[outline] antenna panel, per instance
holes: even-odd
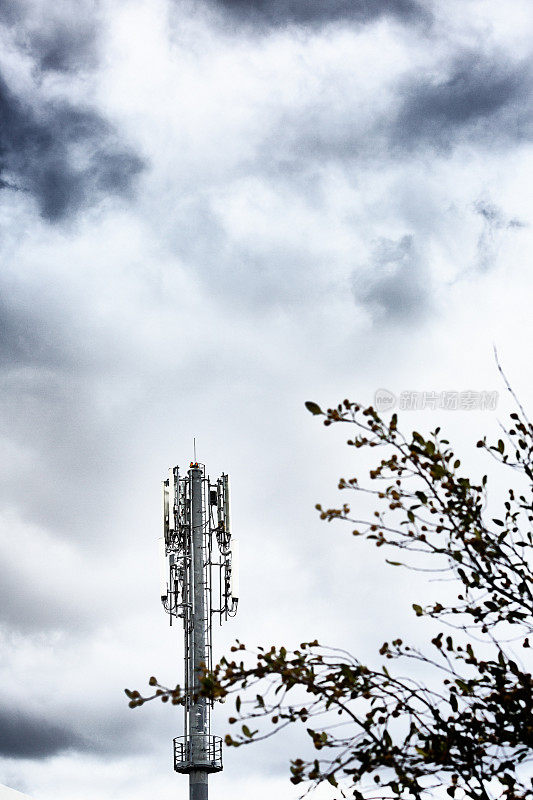
[[[178,528],[186,528],[188,525],[189,517],[188,510],[188,478],[178,479],[177,509]]]
[[[162,481],[162,492],[163,514],[163,518],[164,540],[168,545],[169,539],[169,501],[168,480]]]
[[[229,481],[229,476],[225,474],[222,477],[223,484],[224,502],[223,510],[224,516],[224,520],[226,536],[228,543],[231,537],[230,516],[230,504]]]
[[[164,601],[168,599],[168,577],[167,562],[165,542],[165,538],[161,537],[158,539],[160,574],[160,592],[161,600]]]
[[[217,519],[218,523],[217,532],[217,539],[220,551],[225,556],[229,554],[229,550],[231,534],[230,529],[229,502],[229,480],[227,475],[223,474],[217,481],[216,487],[217,499]]]
[[[169,498],[169,522],[168,524],[169,530],[174,531],[175,529],[175,510],[176,488],[176,478],[175,474],[174,469],[169,469],[169,473],[168,484],[169,488],[168,492]]]
[[[230,579],[230,589],[232,598],[237,601],[239,598],[239,541],[234,539],[232,543],[231,570]]]

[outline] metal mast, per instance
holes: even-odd
[[[210,732],[210,714],[212,703],[205,698],[197,696],[199,685],[198,678],[204,667],[212,669],[212,616],[218,614],[221,622],[236,613],[238,601],[237,542],[231,539],[229,512],[229,478],[224,474],[212,484],[202,464],[191,462],[187,475],[181,478],[178,466],[169,471],[169,477],[163,483],[164,537],[161,541],[162,568],[161,599],[170,619],[182,617],[184,630],[184,734],[174,739],[174,768],[177,772],[189,774],[189,800],[208,800],[208,773],[222,771],[222,740]]]

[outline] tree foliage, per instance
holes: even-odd
[[[367,665],[345,651],[303,641],[296,649],[277,647],[249,649],[239,642],[202,681],[202,692],[215,700],[233,694],[236,706],[226,744],[236,748],[272,736],[288,725],[304,724],[314,755],[291,760],[291,782],[315,785],[327,781],[344,797],[349,793],[358,799],[438,795],[443,787],[451,797],[479,800],[533,798],[529,767],[533,753],[532,677],[524,665],[533,623],[531,555],[532,545],[533,427],[520,407],[495,445],[482,440],[476,444],[512,474],[512,483],[495,518],[488,508],[486,475],[477,484],[463,474],[460,461],[438,428],[426,437],[416,431],[407,436],[400,431],[396,414],[386,421],[375,410],[347,400],[324,413],[315,402],[306,407],[327,425],[350,425],[349,447],[371,451],[375,457],[368,481],[341,477],[338,488],[352,497],[337,508],[316,507],[322,520],[350,523],[353,534],[400,554],[387,563],[415,568],[421,557],[427,558],[426,568],[450,571],[459,589],[452,601],[436,600],[427,605],[412,605],[415,616],[435,619],[435,634],[422,649],[397,638],[382,645],[375,665]],[[179,688],[169,689],[150,679],[157,692],[149,698],[128,690],[132,707],[158,696],[164,701],[183,702]],[[377,508],[367,520],[352,512],[360,494],[371,495]]]

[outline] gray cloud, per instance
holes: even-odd
[[[402,323],[423,318],[427,312],[430,298],[427,276],[415,247],[413,237],[407,235],[398,240],[383,238],[376,244],[370,265],[366,269],[354,271],[352,279],[353,292],[357,302],[364,304],[370,311],[375,321],[390,323]]]
[[[527,223],[517,218],[506,218],[501,209],[491,202],[484,200],[480,200],[475,203],[474,207],[475,213],[482,217],[487,224],[494,229],[511,229],[527,227]]]
[[[370,164],[393,158],[395,162],[432,151],[446,156],[463,142],[487,150],[513,147],[532,138],[532,107],[526,100],[533,86],[533,71],[528,61],[513,63],[494,53],[455,52],[446,63],[434,67],[435,77],[413,71],[394,86],[391,102],[385,105],[378,96],[374,110],[370,100],[362,108],[357,92],[345,95],[342,103],[332,102],[325,87],[323,93],[307,104],[284,109],[264,141],[260,158],[281,176],[294,182],[294,174],[308,172],[314,167],[321,168],[326,160],[341,162],[345,165]]]
[[[42,760],[66,751],[107,754],[130,754],[134,752],[147,752],[147,739],[154,739],[153,723],[149,716],[144,718],[140,715],[133,717],[123,700],[117,686],[117,701],[110,709],[96,708],[89,714],[85,713],[83,736],[64,714],[57,709],[50,710],[46,716],[30,708],[15,708],[8,706],[0,707],[0,758],[25,759]],[[79,722],[82,709],[78,707],[76,715]]]
[[[191,203],[173,221],[173,248],[187,262],[194,265],[198,278],[206,283],[212,296],[231,298],[232,305],[245,313],[251,310],[256,314],[276,306],[298,303],[318,289],[313,284],[315,276],[315,256],[310,249],[301,243],[280,243],[268,238],[252,241],[237,241],[231,237],[208,198],[202,197]]]
[[[57,319],[43,314],[42,304],[33,302],[21,302],[21,295],[9,298],[5,286],[0,286],[2,293],[0,297],[0,366],[19,365],[17,366],[37,364],[43,367],[52,367],[64,362],[67,357],[65,351],[66,344],[57,334]]]
[[[0,711],[0,756],[14,758],[26,758],[43,759],[69,749],[88,749],[85,741],[72,729],[62,723],[52,722],[44,717],[27,711],[23,712],[18,710],[3,708]]]
[[[65,101],[45,103],[39,110],[31,107],[13,94],[0,77],[0,115],[3,124],[0,130],[0,176],[5,183],[12,184],[31,193],[38,205],[42,216],[52,222],[56,222],[98,200],[105,194],[126,194],[130,189],[134,178],[142,169],[143,163],[137,155],[119,143],[110,125],[93,110],[74,107]]]
[[[4,280],[0,284],[0,367],[2,378],[0,397],[0,442],[8,442],[0,472],[0,500],[7,507],[20,508],[24,519],[35,522],[49,528],[68,531],[70,536],[87,535],[85,520],[97,513],[102,520],[90,540],[96,542],[104,536],[106,514],[113,497],[105,480],[95,479],[112,473],[118,453],[114,438],[122,434],[123,421],[101,408],[96,400],[98,380],[112,381],[115,373],[118,393],[121,381],[117,364],[120,347],[108,346],[105,355],[101,345],[110,334],[103,324],[95,329],[78,296],[67,300],[62,285],[48,285],[38,280],[30,286]],[[64,499],[65,486],[77,494],[80,513],[73,516]],[[21,472],[29,468],[33,476],[33,502],[29,503]],[[104,432],[109,448],[96,447]],[[32,453],[28,464],[25,453]]]
[[[23,15],[23,7],[22,3],[13,3],[12,0],[0,0],[0,19],[3,23],[12,24],[16,21],[20,20]]]
[[[0,535],[0,548],[3,555],[2,578],[0,585],[0,627],[26,634],[33,632],[69,632],[78,636],[86,634],[95,624],[95,619],[101,611],[95,604],[89,607],[83,605],[71,584],[65,584],[61,578],[56,578],[55,584],[43,587],[41,583],[27,578],[6,561],[6,553],[9,549],[4,540],[13,535],[13,526],[8,531],[1,530]],[[75,598],[73,602],[64,602],[67,596]],[[56,569],[61,565],[55,564]]]
[[[498,206],[486,200],[479,200],[474,205],[474,211],[483,221],[483,226],[479,236],[477,246],[478,262],[477,266],[479,270],[486,271],[492,268],[495,263],[501,238],[503,232],[527,227],[527,223],[517,218],[508,218]]]
[[[531,63],[527,62],[516,64],[494,55],[466,52],[455,58],[444,76],[432,77],[415,75],[400,87],[400,109],[390,134],[391,147],[410,150],[425,144],[445,151],[465,137],[492,144],[525,140],[531,137],[532,107],[523,101],[529,95],[532,83]]]
[[[28,37],[27,48],[33,57],[37,60],[39,67],[42,71],[70,72],[94,66],[97,60],[96,47],[96,34],[95,25],[90,21],[78,22],[77,27],[71,27],[63,22],[36,30]]]
[[[101,547],[108,537],[112,522],[111,509],[116,507],[115,487],[121,464],[123,472],[127,467],[128,440],[124,438],[126,429],[133,424],[131,418],[117,412],[110,414],[97,406],[97,377],[88,378],[74,372],[55,373],[45,369],[22,369],[2,376],[3,388],[0,398],[0,409],[2,416],[1,435],[9,460],[4,462],[0,471],[0,499],[4,507],[19,509],[23,520],[36,523],[58,535],[84,542],[87,547]],[[76,499],[76,514],[65,500],[65,492]],[[31,502],[28,502],[27,479],[32,483]],[[106,385],[111,389],[112,381],[108,376]],[[117,377],[117,391],[121,382]]]
[[[428,19],[428,13],[417,0],[214,0],[215,4],[231,14],[233,18],[261,25],[280,26],[290,24],[313,25],[340,20],[350,20],[363,23],[372,21],[382,16],[391,16],[411,22]]]
[[[71,72],[96,66],[98,58],[98,38],[99,22],[97,4],[88,0],[67,0],[57,7],[47,7],[31,0],[20,0],[16,3],[6,0],[0,0],[0,23],[10,29],[19,48],[29,53],[34,60],[39,71]]]

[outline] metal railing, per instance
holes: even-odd
[[[187,773],[193,770],[202,770],[208,772],[222,771],[222,737],[199,734],[193,734],[187,737],[183,736],[174,738],[174,768],[176,772]]]

